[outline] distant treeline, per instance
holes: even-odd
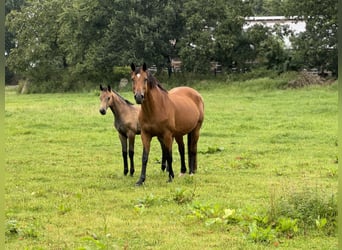
[[[18,79],[24,79],[37,87],[44,86],[45,91],[66,91],[75,89],[81,84],[111,83],[117,81],[118,75],[122,75],[122,68],[133,62],[138,64],[145,62],[149,65],[155,65],[158,72],[171,67],[171,60],[176,58],[182,62],[181,71],[204,74],[210,73],[212,62],[218,62],[223,72],[251,70],[257,66],[278,71],[295,70],[316,68],[320,73],[328,70],[337,75],[337,1],[328,0],[324,1],[267,0],[218,0],[214,1],[200,0],[147,1],[131,0],[48,0],[44,1],[24,0],[12,1],[6,0],[6,82],[10,83]],[[306,21],[306,31],[295,36],[287,27],[278,26],[271,29],[258,24],[244,31],[245,17],[255,15],[274,15],[295,16]],[[290,35],[293,50],[285,49],[283,38]]]

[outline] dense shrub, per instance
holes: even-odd
[[[285,197],[282,197],[274,203],[270,210],[270,216],[274,219],[281,217],[286,217],[298,220],[298,225],[303,229],[305,234],[309,230],[318,229],[325,234],[330,235],[335,235],[337,228],[337,200],[335,195],[323,195],[317,192],[307,190],[295,193],[294,193]]]
[[[119,82],[122,78],[127,78],[128,80],[130,75],[131,69],[129,66],[125,66],[119,67],[121,66],[117,66],[113,68],[113,74],[114,72],[113,79],[115,82]]]

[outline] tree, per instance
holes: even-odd
[[[105,49],[107,45],[104,39],[108,25],[109,25],[113,14],[112,0],[75,0],[73,1],[66,1],[57,20],[60,25],[58,42],[66,56],[65,63],[67,65],[68,79],[64,80],[71,82],[102,82],[109,83],[112,79],[112,69],[115,61],[109,62],[109,55]]]
[[[64,66],[63,60],[64,56],[58,44],[58,37],[59,27],[56,21],[60,8],[61,1],[55,0],[50,1],[27,1],[20,11],[14,10],[7,15],[6,22],[9,32],[15,35],[15,45],[12,49],[7,59],[7,63],[10,69],[24,77],[37,80],[37,82],[53,82],[60,78],[60,72]]]
[[[182,14],[186,21],[185,26],[186,32],[181,41],[181,48],[179,53],[183,62],[184,69],[188,71],[203,72],[209,71],[210,67],[210,60],[219,61],[227,67],[234,61],[240,61],[241,56],[233,52],[239,50],[239,42],[244,40],[242,27],[244,23],[244,17],[251,13],[249,4],[243,2],[238,0],[228,1],[220,0],[212,1],[202,0],[189,0],[184,5],[184,10]]]
[[[289,57],[288,53],[285,49],[284,41],[283,40],[284,36],[287,32],[287,27],[278,26],[276,25],[272,28],[259,24],[257,24],[249,28],[246,32],[249,42],[253,48],[251,55],[251,59],[253,59],[260,65],[264,66],[269,69],[280,71],[284,71],[284,63]]]
[[[5,26],[5,58],[7,58],[13,48],[15,48],[15,35],[11,32],[9,30],[7,26]],[[5,16],[6,16],[13,10],[19,10],[23,5],[25,1],[23,0],[6,0],[5,3]],[[5,82],[8,83],[15,81],[14,73],[9,69],[7,65],[5,67]]]
[[[292,42],[294,49],[294,53],[293,57],[295,60],[298,67],[306,66],[306,67],[319,69],[321,73],[326,69],[330,70],[335,74],[337,74],[337,9],[338,0],[329,0],[323,1],[311,0],[303,1],[287,0],[286,5],[286,16],[294,16],[299,20],[304,20],[306,23],[306,31],[297,36],[292,37]]]
[[[183,34],[184,19],[180,14],[183,7],[183,1],[179,0],[173,1],[152,0],[141,4],[137,4],[138,1],[126,1],[123,7],[122,4],[119,9],[126,9],[130,10],[127,17],[125,12],[121,12],[116,18],[116,25],[110,26],[116,31],[121,27],[125,27],[121,37],[114,37],[112,30],[107,37],[112,37],[112,45],[115,44],[125,45],[124,49],[117,52],[120,53],[124,52],[124,56],[120,56],[127,65],[127,61],[146,62],[148,65],[155,64],[159,70],[166,65],[167,61],[176,53],[175,48],[170,42],[172,40],[179,41]]]

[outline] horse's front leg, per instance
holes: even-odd
[[[141,174],[139,180],[136,182],[136,186],[141,186],[144,182],[146,178],[146,170],[148,159],[150,148],[150,144],[152,137],[142,131],[141,133],[141,137],[143,146],[142,163]]]
[[[169,177],[168,182],[172,182],[173,178],[174,178],[174,174],[172,166],[172,146],[173,138],[171,134],[168,134],[164,136],[163,142],[164,142],[166,158],[169,175]]]
[[[119,133],[119,138],[121,143],[122,149],[122,156],[124,164],[124,175],[127,175],[128,171],[128,167],[127,152],[127,137],[126,137],[123,135]]]
[[[130,166],[130,174],[132,177],[135,171],[134,164],[134,147],[135,139],[135,135],[134,133],[130,133],[128,134],[129,146],[129,150]]]

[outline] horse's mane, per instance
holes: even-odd
[[[150,83],[150,87],[154,87],[156,86],[160,88],[162,90],[166,92],[168,92],[160,83],[149,71],[145,71],[147,72],[148,80],[149,85]]]
[[[148,83],[150,88],[158,87],[159,88],[163,91],[168,92],[161,84],[151,73],[149,70],[146,70],[146,72],[148,79]],[[139,74],[140,72],[140,67],[137,67],[135,70],[135,74]]]

